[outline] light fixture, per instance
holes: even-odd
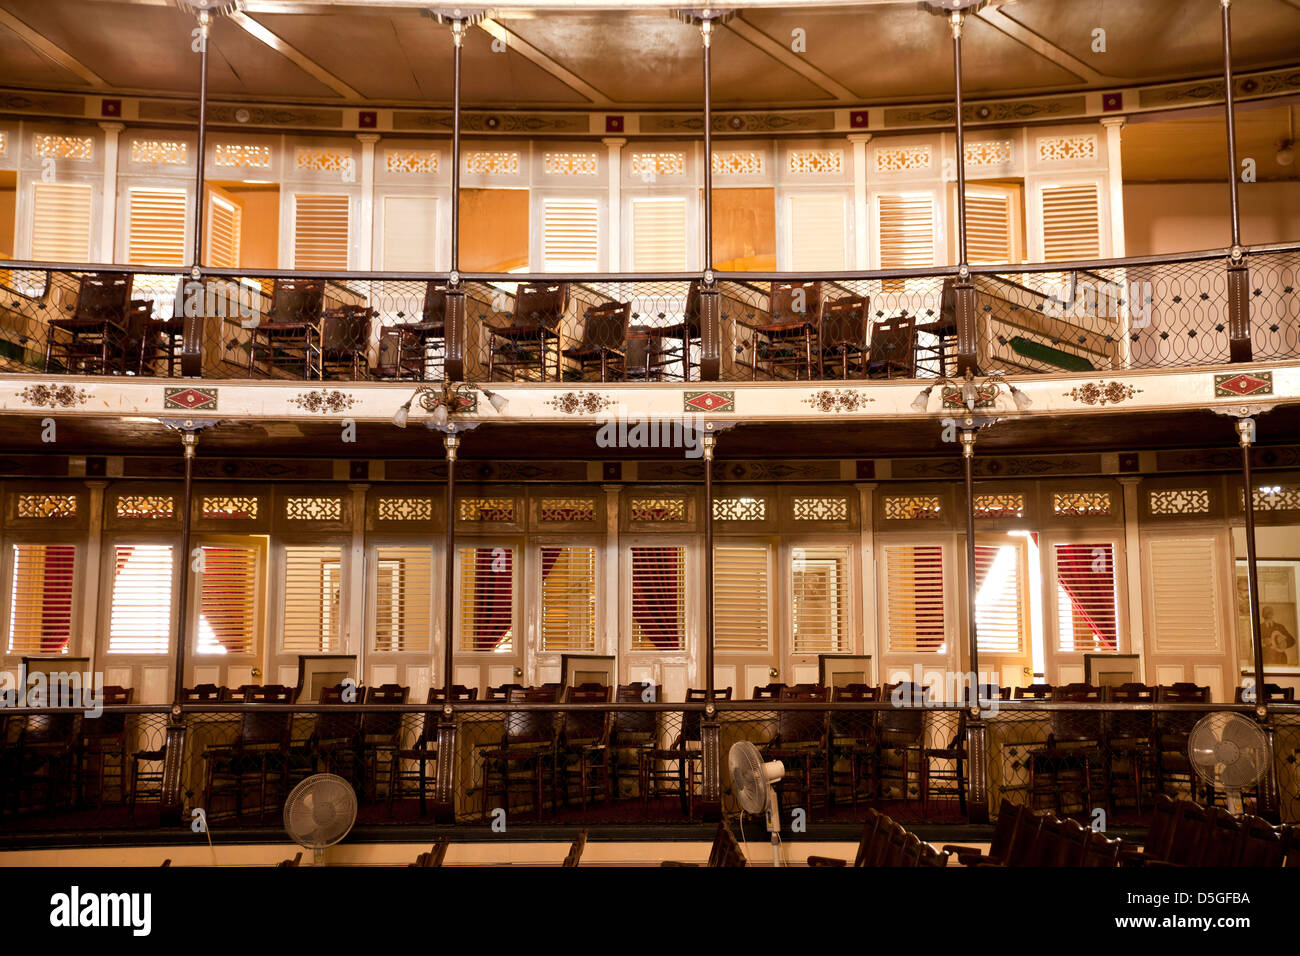
[[[921,390],[911,404],[913,410],[924,413],[927,409],[930,396],[933,390],[934,386],[930,385]]]
[[[968,369],[963,379],[955,380],[942,376],[921,390],[911,404],[913,411],[926,413],[932,391],[937,386],[941,387],[944,408],[964,407],[971,415],[980,407],[992,407],[1005,387],[1018,410],[1025,411],[1032,405],[1032,399],[1024,392],[1004,379],[1005,373],[999,370],[991,373],[981,380],[977,380],[972,370]]]
[[[503,395],[478,386],[462,383],[445,382],[438,385],[420,386],[405,403],[398,408],[392,418],[393,424],[400,428],[406,427],[413,404],[417,399],[424,410],[430,414],[430,425],[440,429],[446,428],[451,420],[451,416],[462,411],[473,410],[476,406],[475,391],[487,398],[495,412],[502,413],[508,405],[508,400]]]
[[[1279,147],[1275,157],[1276,161],[1279,166],[1288,167],[1294,163],[1295,156],[1294,147],[1294,141],[1289,139],[1284,139],[1279,141],[1278,145]]]
[[[1007,382],[1007,385],[1017,409],[1025,411],[1032,405],[1032,401],[1028,395],[1022,390]]]

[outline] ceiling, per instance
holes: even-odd
[[[713,43],[713,96],[718,108],[824,106],[947,99],[952,91],[952,44],[947,23],[910,1],[746,6],[740,12],[718,30]],[[246,0],[243,12],[216,21],[210,43],[210,89],[217,98],[443,105],[452,97],[450,32],[406,0],[295,2],[291,0]],[[664,10],[540,10],[549,0],[538,0],[530,10],[514,2],[471,30],[464,45],[464,102],[471,106],[506,108],[651,108],[699,106],[702,71],[700,33]],[[991,3],[968,20],[963,47],[966,90],[973,97],[1119,87],[1221,74],[1220,6],[1208,0],[1005,0]],[[197,86],[197,60],[189,47],[194,18],[167,0],[0,0],[0,86],[89,92],[194,94]],[[1232,7],[1234,66],[1240,71],[1300,63],[1300,0],[1235,0]],[[1094,52],[1096,30],[1104,30],[1105,52]],[[807,45],[801,53],[791,50],[798,36]]]

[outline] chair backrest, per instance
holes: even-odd
[[[87,717],[84,721],[82,735],[88,738],[124,738],[127,724],[127,714],[120,712],[116,713],[104,713],[96,718]],[[103,705],[129,705],[132,701],[134,690],[115,685],[107,685],[101,689],[101,701]]]
[[[373,312],[368,306],[349,305],[330,310],[323,315],[319,347],[327,352],[352,352],[366,349],[369,342]]]
[[[777,712],[777,735],[782,743],[816,743],[824,740],[826,725],[827,711],[782,710]],[[810,688],[786,688],[781,691],[779,698],[780,702],[801,703],[826,703],[829,698],[828,688]]]
[[[683,745],[688,742],[699,742],[701,738],[701,726],[703,714],[699,711],[685,711],[682,715],[682,729],[681,740]],[[686,702],[700,702],[708,700],[707,690],[702,688],[687,688]],[[732,687],[720,688],[714,687],[713,700],[717,701],[724,700],[728,701],[732,699]]]
[[[554,743],[556,727],[553,713],[549,711],[512,711],[506,713],[504,723],[505,739],[507,743]],[[509,692],[508,702],[512,704],[520,703],[525,704],[556,703],[554,692],[548,689],[516,688]]]
[[[1037,845],[1044,818],[1035,813],[1028,807],[1021,805],[1016,808],[1015,823],[1009,848],[1004,858],[1006,865],[1010,867],[1033,866],[1037,855]]]
[[[1104,728],[1108,737],[1115,739],[1149,738],[1154,730],[1154,721],[1152,712],[1110,712],[1105,715]],[[1150,703],[1155,701],[1156,687],[1140,683],[1131,682],[1117,686],[1103,688],[1103,699],[1109,702],[1120,703]]]
[[[1055,710],[1050,712],[1051,735],[1057,741],[1101,741],[1102,713],[1098,711]],[[1053,703],[1102,703],[1101,688],[1082,683],[1072,683],[1056,687],[1050,697]]]
[[[292,714],[287,712],[266,712],[253,708],[242,712],[237,745],[245,747],[257,745],[276,745],[283,748],[288,746],[292,724]],[[255,703],[270,703],[279,701],[255,701]]]
[[[854,711],[831,710],[830,723],[832,737],[847,738],[865,743],[871,739],[875,721],[875,714],[874,710]],[[866,684],[854,683],[832,688],[832,703],[846,702],[875,702],[879,700],[880,689]]]
[[[1199,866],[1204,858],[1209,841],[1213,823],[1206,808],[1187,800],[1180,800],[1167,862],[1187,866]]]
[[[998,860],[1004,860],[1009,850],[1016,830],[1018,818],[1018,807],[1003,797],[1000,805],[995,824],[995,828],[991,838],[988,856]]]
[[[430,280],[426,285],[424,304],[422,309],[421,322],[425,324],[436,325],[445,324],[447,286],[445,282],[438,280]]]
[[[395,739],[400,734],[403,717],[402,712],[368,712],[363,715],[361,729],[362,736]],[[410,688],[395,684],[389,683],[368,688],[366,694],[366,703],[374,705],[398,705],[407,703]]]
[[[1265,682],[1263,698],[1266,703],[1290,703],[1295,701],[1295,688],[1291,687],[1284,688],[1277,684]],[[1234,699],[1237,704],[1245,702],[1247,687],[1240,686],[1235,689]],[[1251,686],[1251,703],[1259,699]]]
[[[319,704],[342,705],[350,704],[358,709],[356,713],[329,712],[318,713],[315,720],[313,736],[318,740],[334,740],[354,737],[359,731],[361,720],[361,713],[359,705],[364,698],[364,692],[355,694],[356,688],[343,684],[321,688]]]
[[[292,703],[294,689],[287,686],[278,685],[242,685],[237,691],[245,702],[262,703]]]
[[[767,324],[776,325],[804,322],[816,326],[821,317],[822,305],[822,282],[812,280],[801,282],[787,282],[775,281],[770,284],[770,312]]]
[[[701,325],[701,283],[699,279],[692,279],[689,285],[683,317],[683,322],[691,331],[693,335],[698,336]]]
[[[1157,794],[1153,803],[1152,814],[1143,848],[1143,856],[1158,861],[1168,861],[1171,850],[1171,846],[1180,812],[1179,803],[1164,794]]]
[[[570,712],[563,713],[562,732],[566,743],[604,741],[609,723],[609,712],[586,711]],[[596,684],[586,684],[565,689],[564,703],[609,703],[611,696],[612,688]]]
[[[189,703],[213,703],[220,702],[226,698],[229,693],[226,688],[213,684],[199,684],[191,688],[184,688],[182,692],[182,701]]]
[[[1186,682],[1179,682],[1169,685],[1162,685],[1157,688],[1156,698],[1159,703],[1210,703],[1211,697],[1210,688]],[[1187,736],[1195,724],[1205,714],[1194,712],[1156,712],[1156,726],[1158,734],[1178,737]],[[1173,745],[1181,748],[1181,744],[1174,740]]]
[[[627,741],[652,739],[656,731],[658,714],[653,711],[615,711],[612,716],[611,741],[616,745]],[[652,685],[648,682],[633,682],[626,685],[618,685],[615,697],[616,703],[633,703],[656,702],[661,701],[662,689],[661,685]]]
[[[1054,685],[1043,683],[1036,683],[1025,687],[1016,687],[1013,695],[1013,699],[1020,700],[1049,700],[1054,689]]]
[[[1241,839],[1240,839],[1237,865],[1249,867],[1282,867],[1286,852],[1286,841],[1287,831],[1282,828],[1276,828],[1263,819],[1253,815],[1241,817],[1240,826]]]
[[[451,691],[451,698],[453,702],[473,702],[478,700],[478,688],[471,688],[458,684],[453,684]],[[442,686],[428,689],[426,700],[426,704],[440,703],[446,701],[446,690]]]
[[[868,363],[888,363],[892,366],[899,367],[907,377],[912,377],[915,371],[915,322],[912,317],[898,316],[875,324],[871,334]]]
[[[731,832],[724,817],[719,824],[711,850],[707,866],[712,867],[743,867],[748,864],[734,836]]]
[[[884,684],[881,689],[881,701],[897,705],[881,709],[878,713],[878,726],[881,733],[912,738],[919,743],[924,729],[924,711],[920,708],[930,697],[929,690],[918,683],[905,681],[898,684]]]
[[[882,821],[889,819],[873,808],[867,807],[863,828],[853,866],[858,867],[866,866],[868,860],[876,849],[878,836],[882,828]]]
[[[1238,865],[1241,851],[1242,821],[1221,807],[1208,807],[1206,811],[1208,818],[1204,853],[1198,865],[1209,867],[1229,867]]]
[[[514,315],[512,325],[517,328],[531,328],[544,327],[552,331],[557,327],[568,305],[569,293],[569,284],[565,282],[551,284],[531,283],[520,284],[516,290]]]
[[[754,687],[751,699],[756,700],[777,700],[786,688],[786,684],[773,682],[766,685]]]
[[[80,277],[78,294],[73,317],[77,319],[98,320],[120,320],[124,318],[131,291],[132,278],[130,274],[96,273]]]
[[[279,322],[313,322],[319,320],[324,304],[324,279],[276,278],[273,285],[270,315],[273,320]]]
[[[850,345],[865,350],[867,342],[869,303],[869,297],[847,297],[828,302],[824,307],[822,318],[821,345],[826,346]]]
[[[522,689],[522,685],[515,683],[510,683],[488,688],[484,699],[488,701],[508,701],[512,691],[518,689]]]
[[[584,829],[579,834],[574,840],[566,857],[562,864],[565,868],[578,866],[586,844],[588,836],[588,831]]]
[[[1004,686],[996,684],[985,683],[977,685],[977,693],[980,701],[1005,701],[1010,700],[1012,688],[1009,686]]]
[[[624,348],[631,311],[631,303],[607,302],[598,306],[594,306],[586,310],[581,342],[581,348],[585,350],[618,349]]]

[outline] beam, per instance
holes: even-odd
[[[793,52],[789,46],[773,39],[740,17],[736,17],[724,24],[726,28],[749,43],[833,96],[839,101],[856,102],[862,99],[851,90],[841,84],[828,74],[814,66],[807,58]]]
[[[28,26],[7,10],[0,8],[0,24],[9,29],[40,54],[64,69],[75,74],[93,87],[105,89],[110,85],[95,72],[68,53],[56,45],[42,34]]]
[[[479,22],[478,27],[548,73],[590,101],[594,106],[614,106],[612,99],[600,91],[494,19],[489,18]]]
[[[302,70],[343,97],[350,100],[364,100],[363,95],[314,61],[247,14],[242,12],[235,12],[228,18],[251,35],[289,60]]]
[[[979,11],[976,16],[996,29],[1032,50],[1039,55],[1089,84],[1102,85],[1121,82],[1116,79],[1100,72],[1056,46],[996,8],[989,7]]]

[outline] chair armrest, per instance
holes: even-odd
[[[807,865],[811,867],[815,866],[834,867],[846,867],[848,862],[842,859],[810,855],[807,859]]]

